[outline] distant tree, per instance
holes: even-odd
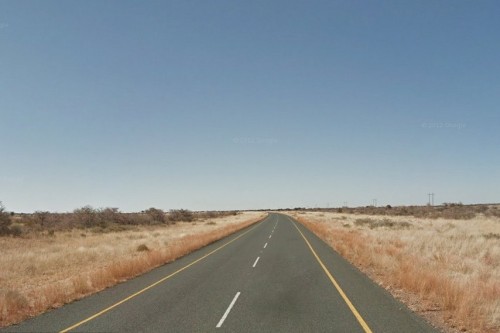
[[[147,209],[145,212],[151,219],[154,223],[164,223],[166,222],[166,218],[165,214],[163,210],[151,207],[152,208]]]
[[[11,220],[8,212],[5,211],[5,207],[3,205],[1,201],[0,202],[0,235],[8,235],[10,232],[9,226],[11,225]]]
[[[111,207],[107,207],[99,210],[99,215],[100,223],[103,225],[108,225],[109,223],[124,224],[125,222],[125,216],[121,213],[120,212],[118,208]]]
[[[50,212],[46,211],[35,211],[33,215],[34,222],[39,225],[43,228],[47,226],[46,225],[48,219],[50,215]]]
[[[98,222],[98,219],[97,212],[92,206],[88,205],[81,208],[75,209],[73,212],[75,218],[77,222],[80,226],[88,227],[92,227],[97,226]]]
[[[169,218],[170,220],[175,222],[179,221],[192,222],[194,219],[194,215],[192,211],[185,209],[180,209],[176,210],[170,210],[169,214]]]

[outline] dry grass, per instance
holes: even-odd
[[[80,230],[57,232],[52,235],[33,235],[28,238],[0,238],[1,253],[0,262],[0,327],[7,326],[43,312],[50,308],[57,307],[138,275],[158,266],[176,259],[239,230],[262,219],[267,214],[259,212],[246,212],[238,215],[212,219],[203,224],[183,223],[167,226],[137,226],[135,229],[121,232],[93,233]]]
[[[376,215],[391,216],[403,216],[420,218],[439,219],[437,218],[450,219],[472,219],[482,215],[490,217],[500,217],[500,205],[492,204],[486,204],[464,205],[460,203],[444,203],[446,204],[435,206],[399,206],[391,207],[390,205],[383,207],[365,206],[367,207],[346,207],[330,209],[320,209],[316,211],[343,213],[368,215],[372,216]]]
[[[429,219],[410,217],[381,217],[365,215],[354,215],[334,213],[306,213],[292,212],[293,216],[327,242],[337,251],[410,306],[446,331],[500,332],[500,238],[500,218],[493,216],[484,216],[465,221],[453,219]]]

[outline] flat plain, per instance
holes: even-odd
[[[449,332],[498,332],[500,328],[500,217],[482,214],[473,214],[466,218],[430,218],[353,213],[292,211],[288,214],[295,217],[329,244],[338,252],[411,308]]]
[[[281,214],[270,214],[267,218],[170,263],[154,269],[138,277],[16,325],[1,329],[0,332],[166,332],[294,332],[425,333],[436,333],[435,329],[360,272],[301,224],[289,217]]]
[[[244,212],[236,215],[165,225],[142,225],[134,226],[126,230],[105,232],[81,229],[64,230],[53,233],[40,233],[28,234],[21,237],[0,237],[0,247],[3,251],[0,260],[0,326],[11,324],[78,299],[145,272],[152,268],[173,260],[262,219],[267,214],[260,212]]]

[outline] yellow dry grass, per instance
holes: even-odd
[[[365,272],[400,299],[446,331],[493,332],[500,332],[500,219],[492,217],[488,218],[483,216],[468,220],[427,219],[410,217],[388,217],[334,213],[302,212],[289,213],[327,242],[338,252]]]
[[[57,233],[53,236],[30,236],[26,238],[0,238],[0,247],[2,251],[0,258],[0,327],[12,324],[41,313],[52,307],[57,307],[115,284],[126,279],[136,276],[162,264],[169,262],[239,230],[262,219],[267,214],[259,212],[246,212],[238,215],[205,220],[194,223],[179,223],[169,226],[139,226],[131,230],[118,232],[96,233],[80,230],[75,230]]]

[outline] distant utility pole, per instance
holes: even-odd
[[[373,199],[372,202],[373,207],[377,207],[377,199]]]
[[[347,202],[348,201],[344,201],[344,207],[348,208],[346,207],[348,207]]]
[[[429,201],[428,200],[428,205],[433,206],[434,206],[434,193],[428,193]]]

